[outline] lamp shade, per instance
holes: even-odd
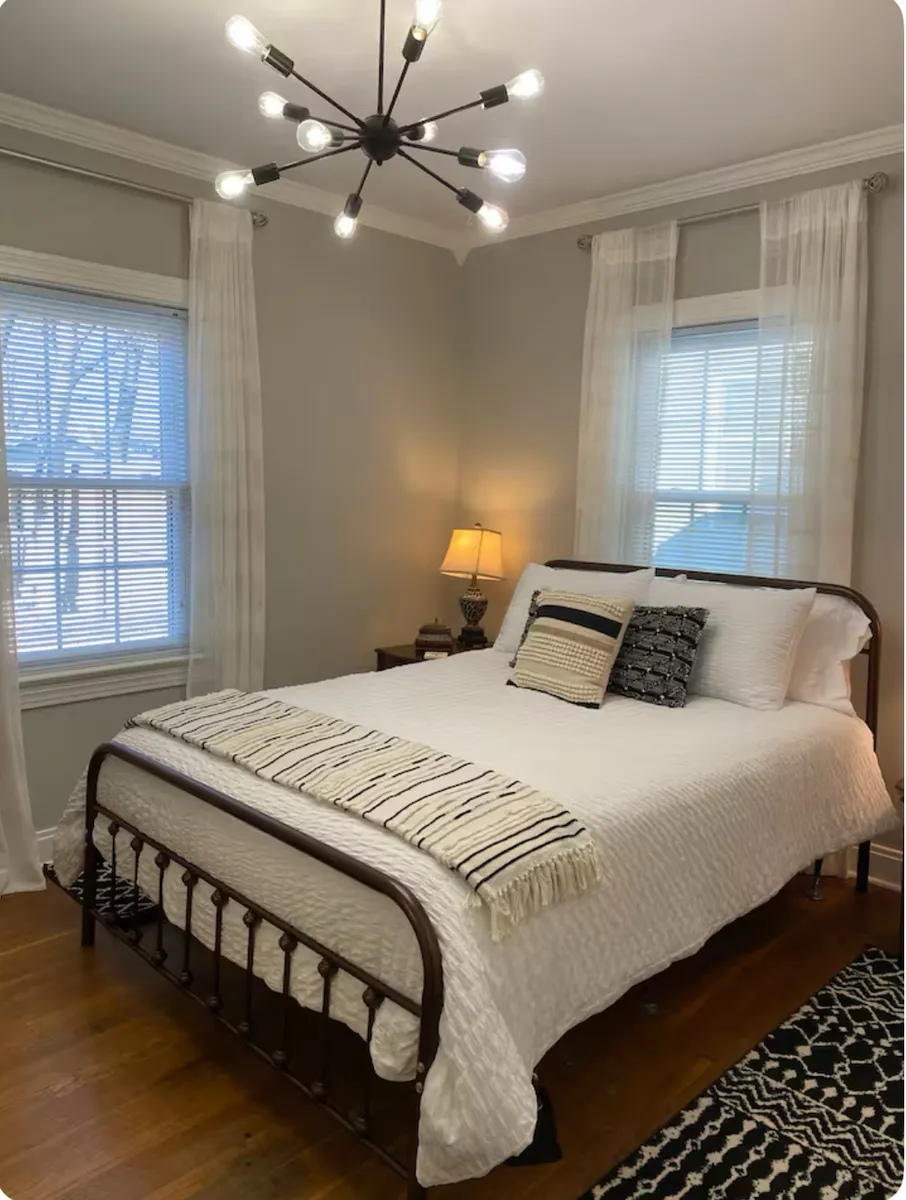
[[[502,538],[500,533],[477,525],[470,529],[454,529],[440,572],[447,575],[470,578],[474,576],[485,579],[499,580],[504,578],[502,567]]]

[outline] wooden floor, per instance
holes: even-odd
[[[394,1200],[402,1194],[400,1182],[362,1147],[205,1015],[100,929],[94,951],[79,949],[76,906],[55,888],[45,893],[7,897],[0,906],[0,1188],[15,1200]],[[633,990],[614,1007],[568,1035],[546,1058],[540,1069],[554,1099],[565,1156],[562,1164],[530,1169],[499,1168],[485,1179],[432,1191],[432,1200],[575,1200],[594,1180],[746,1051],[870,942],[892,949],[896,938],[898,896],[876,889],[861,897],[840,880],[828,880],[822,903],[809,902],[803,877],[765,906],[717,935],[699,954]]]

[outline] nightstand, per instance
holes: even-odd
[[[414,644],[404,644],[391,647],[376,648],[376,670],[381,671],[400,666],[412,664],[423,661],[422,652],[416,650]],[[465,652],[469,649],[455,642],[450,652],[454,654]]]

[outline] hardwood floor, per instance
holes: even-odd
[[[0,906],[0,1187],[14,1200],[389,1200],[402,1195],[400,1182],[354,1139],[101,930],[93,952],[79,948],[77,906],[53,887],[45,893],[7,897]],[[431,1191],[432,1200],[574,1200],[602,1173],[738,1058],[870,942],[893,950],[897,934],[898,895],[874,888],[864,897],[840,880],[827,880],[823,902],[810,903],[804,876],[761,909],[722,931],[696,955],[632,990],[617,1005],[566,1036],[540,1066],[554,1101],[565,1160],[544,1168],[499,1168],[486,1179]]]

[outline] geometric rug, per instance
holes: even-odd
[[[147,922],[157,915],[157,903],[118,872],[115,881],[108,863],[100,858],[96,878],[96,901],[98,909],[108,915],[114,912],[116,925],[126,927]],[[82,873],[70,887],[64,890],[81,905],[83,897],[84,885]],[[53,866],[47,863],[44,868],[45,878],[60,886]]]
[[[800,1200],[889,1200],[903,1183],[903,974],[895,959],[872,948],[838,974],[809,1001],[585,1194],[580,1200],[749,1200],[764,1197]]]

